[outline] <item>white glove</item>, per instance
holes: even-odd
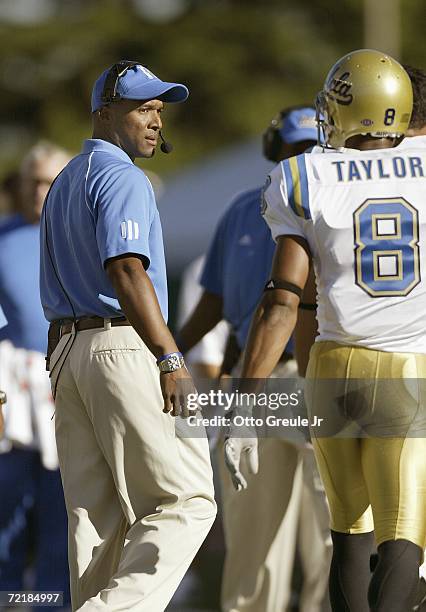
[[[240,466],[241,461],[244,453],[248,469],[251,474],[257,474],[259,465],[258,450],[258,439],[256,435],[256,431],[248,428],[244,428],[244,432],[239,427],[238,437],[232,435],[225,439],[224,448],[225,462],[231,476],[234,487],[238,491],[243,490],[247,488],[247,482],[241,471]],[[242,433],[246,433],[249,437],[241,437]]]

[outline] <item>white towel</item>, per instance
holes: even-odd
[[[48,469],[57,469],[58,465],[53,416],[54,412],[54,406],[50,390],[50,383],[48,374],[45,370],[45,364],[44,355],[38,352],[15,348],[9,341],[1,341],[0,346],[0,386],[7,394],[7,403],[4,407],[5,423],[5,434],[0,443],[0,452],[6,452],[10,450],[13,444],[28,448],[40,450],[43,465]]]

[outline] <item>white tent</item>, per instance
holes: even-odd
[[[168,271],[170,275],[178,275],[188,263],[207,249],[218,221],[234,195],[245,189],[255,187],[264,183],[271,164],[262,157],[260,137],[256,139],[225,150],[220,153],[197,163],[165,181],[164,191],[159,198],[158,203],[163,229]]]

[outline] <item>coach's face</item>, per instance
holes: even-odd
[[[126,100],[124,99],[117,103],[101,109],[101,114],[104,125],[108,130],[112,142],[121,148],[133,159],[140,157],[148,158],[153,156],[158,141],[159,133],[162,127],[161,114],[164,107],[163,102],[157,99],[146,101]]]

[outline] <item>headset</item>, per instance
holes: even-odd
[[[120,78],[124,76],[127,71],[141,64],[140,62],[125,60],[121,60],[112,66],[107,74],[101,96],[102,104],[108,105],[121,99],[122,98],[121,94],[117,93],[117,89]],[[162,152],[167,154],[173,151],[173,145],[165,140],[160,130],[159,135],[162,141],[160,147]]]
[[[121,95],[117,93],[117,88],[120,78],[125,75],[128,70],[140,64],[139,62],[125,60],[121,60],[112,66],[108,71],[101,96],[102,102],[105,106],[121,99]]]
[[[288,107],[280,111],[278,115],[273,119],[268,127],[263,134],[263,153],[267,160],[277,163],[280,161],[281,149],[284,141],[281,135],[281,131],[283,127],[285,118],[293,111],[308,108],[312,108],[312,104],[301,104]]]

